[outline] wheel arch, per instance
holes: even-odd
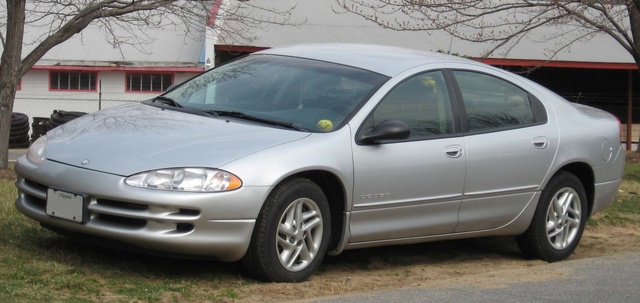
[[[574,175],[579,179],[582,184],[584,188],[587,199],[587,204],[588,210],[587,214],[591,214],[594,205],[595,187],[595,177],[594,172],[590,165],[586,163],[582,162],[576,162],[565,165],[561,168],[555,173],[553,177],[554,177],[562,172],[568,172]]]
[[[341,242],[344,233],[346,198],[346,194],[344,185],[336,175],[330,172],[321,170],[312,170],[308,171],[299,172],[286,178],[285,180],[293,178],[305,178],[310,180],[319,186],[326,196],[330,208],[331,220],[331,236],[329,244],[328,251],[332,251],[336,249]]]

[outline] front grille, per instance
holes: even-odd
[[[125,227],[128,229],[137,229],[142,228],[147,224],[146,220],[128,218],[120,216],[116,216],[103,214],[98,214],[91,219],[104,224],[116,226]]]
[[[176,233],[187,233],[194,230],[194,226],[192,222],[197,219],[200,214],[200,210],[172,206],[154,205],[149,205],[138,202],[132,202],[109,199],[97,198],[93,197],[88,192],[90,201],[88,208],[90,221],[85,224],[98,226],[100,225],[112,228],[130,231],[138,229],[146,228],[163,232],[172,231]],[[44,214],[46,210],[46,200],[47,186],[27,179],[18,186],[25,197],[24,202],[32,208]]]
[[[30,207],[44,213],[46,208],[46,203],[47,187],[39,183],[30,180],[22,179],[18,179],[16,185],[24,197],[24,203]]]
[[[180,232],[184,232],[184,233],[192,231],[194,228],[193,224],[184,223],[181,223],[177,224],[177,231]]]
[[[25,183],[31,187],[35,190],[36,190],[47,193],[46,192],[48,188],[48,187],[44,185],[28,179],[24,179]]]
[[[191,216],[198,216],[200,215],[200,211],[191,209],[180,209],[179,213],[182,215]]]
[[[125,209],[132,210],[144,210],[148,209],[148,206],[141,204],[111,200],[103,199],[97,199],[95,203],[109,207]]]

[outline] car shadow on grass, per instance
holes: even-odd
[[[441,241],[407,245],[388,246],[348,250],[337,256],[328,256],[321,267],[322,271],[329,271],[333,269],[366,270],[387,269],[391,267],[397,267],[417,265],[430,265],[481,259],[486,260],[494,259],[507,260],[524,260],[524,257],[519,250],[514,237],[488,237],[470,239]]]
[[[240,262],[222,262],[214,260],[176,258],[117,249],[112,246],[108,248],[81,240],[54,234],[37,243],[38,249],[49,253],[41,257],[83,268],[87,271],[109,276],[118,273],[128,277],[160,278],[171,277],[175,279],[232,280],[245,280],[257,282],[245,272]],[[419,244],[378,247],[348,250],[337,256],[326,256],[317,274],[348,272],[356,275],[378,270],[399,269],[408,266],[425,266],[477,260],[525,260],[520,252],[513,237],[491,237],[483,238],[423,243]]]

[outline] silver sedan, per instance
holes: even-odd
[[[511,73],[470,60],[438,54],[380,46],[331,44],[290,46],[261,51],[211,70],[153,99],[92,113],[65,124],[43,135],[16,164],[18,195],[15,206],[23,213],[51,230],[104,244],[176,256],[206,257],[226,261],[242,261],[249,273],[261,279],[282,282],[304,281],[314,273],[325,255],[356,248],[497,235],[514,235],[524,255],[552,262],[567,258],[578,245],[587,219],[613,202],[622,177],[624,161],[618,119],[603,111],[568,102],[547,89]]]

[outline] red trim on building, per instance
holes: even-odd
[[[32,67],[32,69],[37,70],[62,71],[93,71],[97,72],[102,71],[123,71],[128,72],[151,73],[177,73],[181,72],[194,73],[200,73],[204,71],[204,67],[135,67],[113,66],[67,66],[57,65],[53,66],[49,65],[37,65]]]
[[[488,58],[478,58],[477,61],[494,66],[511,66],[534,67],[551,67],[574,68],[597,69],[630,70],[637,70],[638,66],[634,63],[618,63],[596,62],[583,62],[561,61],[536,60],[524,59],[510,59]],[[266,49],[269,47],[244,46],[226,45],[215,45],[215,51],[229,51],[251,53]]]
[[[221,3],[222,5],[222,0],[215,0],[208,15],[207,26],[210,27],[214,27],[217,18],[219,14]]]
[[[513,66],[536,67],[551,67],[574,68],[597,69],[631,70],[635,70],[639,67],[634,63],[616,63],[594,62],[582,62],[560,61],[530,60],[522,59],[504,59],[484,58],[475,60],[494,66]]]
[[[476,61],[495,66],[512,66],[535,67],[553,67],[574,68],[597,69],[630,70],[637,70],[638,66],[634,63],[622,63],[588,62],[555,61],[516,59],[477,58]],[[178,73],[182,72],[189,73],[200,73],[204,71],[205,67],[141,67],[119,66],[90,66],[68,65],[36,65],[31,68],[37,70],[64,71],[118,71],[148,73]],[[251,53],[266,49],[269,47],[222,45],[215,45],[215,51],[229,51]]]

